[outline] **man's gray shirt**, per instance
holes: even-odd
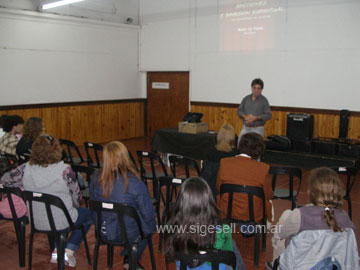
[[[251,114],[255,116],[260,116],[262,120],[257,120],[247,126],[252,127],[254,126],[265,125],[265,122],[271,118],[271,111],[270,106],[268,100],[264,96],[260,94],[255,100],[254,102],[252,99],[252,94],[250,94],[243,98],[243,99],[240,105],[239,105],[237,113],[241,118],[243,114],[247,115]],[[243,122],[245,125],[245,121],[243,118]]]

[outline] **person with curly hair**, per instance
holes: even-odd
[[[27,162],[30,158],[31,152],[31,148],[33,143],[38,136],[43,135],[45,131],[45,127],[43,122],[41,118],[37,117],[32,117],[28,119],[27,119],[23,127],[23,133],[22,137],[18,143],[16,147],[16,152],[18,156],[19,161],[19,165],[20,164]]]
[[[80,203],[82,198],[79,186],[74,173],[69,165],[65,164],[61,159],[62,155],[62,149],[58,140],[50,136],[46,136],[40,135],[34,142],[32,146],[32,153],[29,161],[25,166],[23,178],[23,186],[26,191],[38,192],[50,194],[59,197],[64,203],[69,213],[71,218],[75,225],[83,224],[86,233],[92,224],[90,209],[80,207]],[[78,250],[82,240],[82,234],[80,229],[72,231],[71,235],[68,240],[65,251],[65,264],[71,267],[76,267],[76,262],[74,253]],[[33,204],[35,214],[34,219],[35,225],[38,230],[50,230],[49,223],[44,205],[38,204]],[[52,212],[57,230],[67,230],[69,226],[67,221],[61,211],[52,210]],[[52,253],[50,263],[57,263],[57,250],[55,249]]]

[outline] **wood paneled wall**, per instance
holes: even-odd
[[[339,111],[332,110],[305,109],[278,107],[272,107],[272,118],[266,123],[265,130],[265,137],[272,134],[282,135],[286,135],[286,122],[288,113],[309,113],[314,115],[314,130],[313,137],[322,137],[337,138],[339,134],[339,124],[340,120]],[[209,129],[214,130],[220,129],[221,125],[225,123],[229,123],[233,125],[238,135],[242,127],[242,122],[237,115],[237,110],[238,104],[204,103],[206,102],[191,102],[191,112],[199,112],[204,114],[202,121],[208,123]],[[351,112],[349,121],[348,138],[355,139],[360,139],[360,116],[359,112]]]
[[[33,116],[42,118],[44,122],[47,133],[53,135],[58,138],[69,139],[80,145],[87,141],[98,143],[102,143],[111,141],[144,136],[144,124],[145,100],[140,100],[125,100],[100,102],[48,105],[15,106],[15,107],[0,108],[0,115],[5,114],[17,114],[26,119]]]

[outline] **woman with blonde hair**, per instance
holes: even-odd
[[[334,232],[343,232],[345,228],[350,228],[354,230],[354,225],[346,212],[342,209],[344,190],[343,184],[334,170],[324,167],[312,170],[309,177],[308,192],[310,203],[300,208],[295,208],[293,211],[285,210],[281,216],[277,225],[279,229],[274,233],[272,241],[274,249],[273,260],[277,259],[285,250],[285,247],[293,237],[306,230],[331,230]],[[272,269],[272,262],[266,262],[267,269]],[[312,241],[312,239],[307,240]]]
[[[25,163],[29,160],[31,153],[31,148],[33,143],[37,137],[44,134],[45,128],[42,119],[38,117],[32,117],[28,119],[27,119],[23,127],[22,136],[16,147],[16,152],[18,156],[19,160],[19,164]]]
[[[215,198],[218,193],[216,186],[217,175],[221,159],[223,158],[230,157],[234,156],[238,154],[238,150],[236,149],[235,142],[236,133],[232,125],[227,123],[222,125],[217,135],[217,142],[215,146],[208,151],[206,159],[203,163],[203,169],[201,173],[201,177],[206,180],[210,187]]]
[[[141,180],[138,172],[130,158],[126,147],[120,141],[114,141],[105,145],[103,152],[103,168],[95,173],[90,186],[90,199],[95,200],[116,203],[126,204],[135,208],[139,215],[144,235],[151,234],[155,231],[155,211],[147,188]],[[116,214],[104,213],[104,221],[101,227],[102,237],[108,241],[112,241],[117,242],[121,241],[121,235]],[[127,236],[129,241],[133,243],[139,235],[139,231],[134,220],[128,218],[124,220],[127,231]],[[147,245],[147,240],[145,239],[138,245],[138,258],[140,259],[143,252]],[[124,269],[128,269],[129,265],[128,258],[128,250],[124,249],[121,255],[124,256]],[[143,269],[139,262],[138,269]]]

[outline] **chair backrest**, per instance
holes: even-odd
[[[341,110],[340,112],[340,116],[339,133],[339,138],[344,139],[347,137],[348,129],[349,120],[350,112],[349,110]]]
[[[63,139],[59,139],[59,142],[62,147],[65,154],[65,159],[63,160],[67,163],[74,164],[79,164],[84,162],[84,160],[78,148],[74,142],[70,140]],[[74,155],[76,152],[76,156]]]
[[[129,149],[128,152],[130,158],[134,165],[137,170],[139,170],[137,166],[137,164],[131,152],[130,151]]]
[[[186,178],[189,178],[190,176],[190,168],[194,168],[196,171],[198,177],[200,174],[200,170],[195,160],[186,157],[175,155],[170,155],[169,157],[171,172],[172,170],[173,177],[177,177],[176,174],[176,170],[177,166],[180,166],[184,168],[186,174]]]
[[[289,183],[290,183],[289,188],[289,193],[291,197],[293,194],[293,178],[296,177],[299,179],[298,191],[299,191],[301,182],[302,180],[302,173],[301,169],[297,167],[277,166],[271,166],[268,173],[272,175],[272,189],[275,190],[275,185],[277,176],[280,175],[288,175],[290,180]]]
[[[167,176],[168,175],[166,169],[166,168],[161,158],[158,154],[154,152],[144,151],[136,151],[138,158],[139,163],[140,165],[140,169],[142,180],[144,181],[147,179],[158,179],[155,167],[155,163],[161,164],[160,165],[162,169],[163,175]],[[150,171],[146,169],[145,163],[147,162],[151,163],[150,164]],[[150,172],[150,175],[145,173]]]
[[[163,176],[159,178],[160,195],[165,203],[165,210],[168,210],[169,206],[173,196],[173,191],[179,186],[181,186],[186,179],[182,178],[178,178],[167,176]],[[166,187],[166,194],[164,197],[162,191],[162,187]]]
[[[199,262],[200,265],[204,262],[210,262],[212,270],[218,270],[221,263],[231,266],[232,266],[234,270],[236,266],[236,257],[234,253],[235,252],[229,251],[219,250],[215,250],[211,249],[213,250],[207,250],[203,252],[197,254],[193,253],[187,255],[182,253],[176,252],[174,257],[176,257],[173,259],[180,261],[180,270],[186,270],[188,266],[192,265],[194,261]]]
[[[293,237],[280,257],[280,269],[291,269],[295,270],[312,269],[319,262],[329,257],[335,258],[343,269],[359,269],[359,264],[357,244],[355,235],[353,230],[348,228],[341,232],[334,232],[331,230],[308,230],[300,232],[299,234]],[[323,268],[315,268],[319,270]]]
[[[227,214],[226,219],[227,219],[231,220],[232,212],[232,208],[234,193],[247,194],[248,198],[249,218],[250,219],[245,221],[255,223],[254,202],[254,196],[258,197],[262,200],[263,216],[263,220],[267,219],[266,218],[265,209],[265,195],[263,189],[259,187],[253,186],[240,185],[230,184],[222,184],[220,187],[220,196],[222,196],[227,193],[228,195],[228,201]]]
[[[24,193],[20,188],[16,187],[7,187],[3,186],[1,187],[0,188],[0,192],[6,194],[10,208],[11,213],[13,218],[11,219],[16,220],[17,220],[21,218],[22,217],[18,217],[16,211],[14,203],[11,194],[15,195],[19,197],[23,200],[25,200],[24,197]]]
[[[74,225],[71,218],[69,213],[65,205],[62,200],[58,197],[53,195],[44,193],[28,191],[24,191],[25,200],[28,204],[28,212],[29,210],[31,228],[32,230],[42,232],[46,232],[46,230],[37,230],[35,226],[34,220],[36,219],[36,214],[33,209],[33,202],[39,202],[44,204],[46,211],[47,218],[49,222],[50,228],[48,231],[56,232],[56,228],[55,223],[51,209],[51,205],[52,206],[59,208],[63,213],[66,218],[69,225],[72,230],[74,229]]]
[[[101,227],[103,223],[103,219],[102,212],[108,212],[116,214],[120,228],[121,237],[122,241],[117,244],[124,245],[128,245],[130,244],[127,237],[127,229],[125,225],[125,216],[129,217],[135,220],[139,229],[139,233],[142,239],[144,238],[144,234],[142,229],[141,224],[140,218],[135,208],[131,206],[123,204],[118,203],[114,203],[99,201],[90,200],[89,205],[90,205],[90,209],[96,213],[96,229],[95,231],[97,239],[101,240],[106,243],[101,237]]]
[[[84,142],[85,150],[86,150],[88,166],[91,167],[97,168],[101,168],[100,157],[99,159],[100,154],[103,150],[103,146],[102,145],[90,142]],[[95,157],[95,162],[93,161],[92,156],[92,152]]]
[[[79,165],[73,164],[72,163],[71,167],[75,174],[76,179],[78,180],[79,174],[84,175],[85,175],[86,182],[90,185],[91,180],[94,173],[96,169],[91,167]],[[79,182],[79,186],[82,187],[82,184],[81,186]]]

